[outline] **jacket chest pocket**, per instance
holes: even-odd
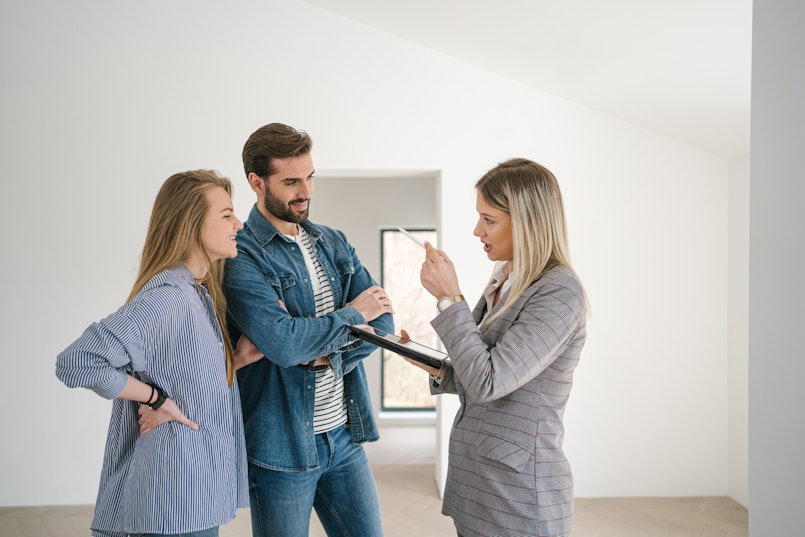
[[[347,259],[340,262],[336,265],[337,274],[340,281],[341,292],[345,293],[350,287],[352,279],[355,274],[355,267],[351,259]],[[332,281],[336,278],[331,278],[331,285],[336,286],[334,285],[339,282]]]
[[[276,274],[274,273],[265,275],[267,283],[273,287],[279,292],[283,293],[288,289],[294,287],[296,284],[296,277],[293,273],[283,274]]]
[[[289,313],[293,315],[298,313],[298,304],[303,298],[296,293],[297,279],[296,275],[291,273],[285,274],[279,274],[273,273],[265,276],[267,282],[275,291]]]

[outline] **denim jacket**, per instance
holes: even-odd
[[[379,439],[362,360],[377,348],[349,335],[348,326],[367,322],[357,310],[345,304],[376,283],[364,267],[342,232],[306,221],[301,224],[309,235],[318,258],[330,279],[336,311],[317,318],[315,314],[315,301],[303,255],[296,243],[281,234],[254,206],[242,230],[237,233],[238,255],[226,261],[224,287],[227,300],[227,323],[233,343],[244,333],[266,357],[238,371],[248,458],[254,464],[273,470],[306,471],[319,467],[313,427],[315,388],[315,369],[301,364],[323,356],[329,357],[336,375],[343,375],[349,427],[354,443]],[[388,313],[368,324],[393,332],[393,319]]]

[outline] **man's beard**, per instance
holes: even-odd
[[[291,200],[287,205],[277,198],[272,195],[266,186],[265,193],[263,200],[264,207],[269,213],[284,221],[294,223],[300,223],[307,220],[309,212],[309,199],[308,202],[308,208],[301,212],[294,211],[291,207],[291,203],[302,201],[301,199]]]

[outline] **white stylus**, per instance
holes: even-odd
[[[419,246],[424,249],[425,249],[425,245],[418,239],[408,231],[402,227],[398,226],[397,226],[399,230],[400,231],[406,236]]]

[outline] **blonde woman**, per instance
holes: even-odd
[[[585,341],[586,298],[581,284],[569,261],[564,210],[558,183],[550,170],[527,159],[511,159],[490,170],[476,183],[478,221],[474,231],[489,259],[497,264],[484,295],[472,309],[463,298],[452,262],[445,253],[428,244],[420,278],[423,285],[438,301],[439,314],[432,322],[450,357],[439,370],[413,362],[430,373],[432,393],[458,393],[461,405],[451,433],[447,480],[442,511],[453,518],[459,536],[569,536],[573,509],[573,484],[571,470],[562,450],[563,414],[571,387],[573,372]]]
[[[235,517],[237,508],[248,506],[247,471],[239,393],[233,374],[236,368],[260,357],[246,341],[241,341],[235,353],[222,325],[225,307],[221,284],[222,261],[237,254],[235,236],[242,225],[232,209],[230,181],[211,171],[199,170],[176,174],[167,179],[156,196],[137,278],[127,303],[114,313],[92,325],[57,358],[56,375],[69,387],[87,387],[105,398],[114,399],[92,529],[94,536],[158,535],[217,536],[219,526]]]

